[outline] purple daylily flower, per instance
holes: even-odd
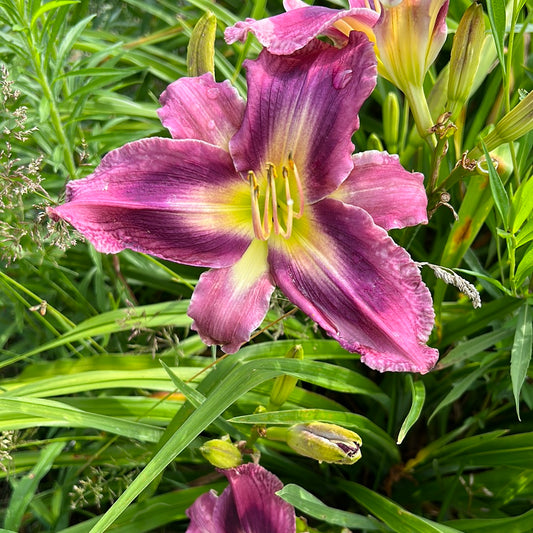
[[[434,366],[439,353],[426,345],[434,320],[431,296],[409,254],[394,243],[385,230],[427,222],[427,202],[421,174],[404,171],[396,156],[374,151],[353,155],[351,137],[359,124],[357,113],[375,86],[376,62],[371,43],[362,33],[352,32],[348,45],[340,50],[317,40],[290,56],[275,56],[264,50],[256,61],[247,61],[248,101],[243,102],[228,82],[216,83],[210,74],[177,80],[162,94],[159,115],[174,139],[152,138],[131,143],[109,153],[91,177],[68,183],[67,203],[50,210],[52,216],[65,219],[89,239],[100,252],[114,253],[127,248],[186,264],[212,268],[201,275],[192,297],[188,313],[194,319],[193,326],[206,344],[220,344],[226,353],[236,352],[262,322],[275,286],[348,350],[359,352],[367,365],[377,370],[427,372]]]
[[[199,497],[195,502],[186,512],[191,521],[186,533],[293,533],[296,529],[295,512],[293,507],[275,494],[284,486],[277,477],[259,465],[248,463],[232,469],[222,470],[228,479],[229,485],[219,497],[214,491],[208,492]]]

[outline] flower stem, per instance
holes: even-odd
[[[437,145],[437,142],[434,135],[431,130],[434,125],[434,122],[431,116],[426,98],[422,87],[414,86],[405,87],[404,93],[406,97],[418,131],[421,136],[429,145],[431,149],[435,149]]]
[[[283,427],[274,426],[267,428],[264,437],[269,440],[277,441],[286,442],[287,437],[288,433],[288,427]]]

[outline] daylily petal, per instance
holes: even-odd
[[[216,503],[214,513],[213,512],[214,533],[248,533],[243,528],[240,522],[235,502],[235,496],[230,484],[221,494]]]
[[[449,0],[441,1],[442,0],[436,1],[435,0],[431,2],[432,10],[432,18],[433,26],[428,53],[426,60],[429,67],[433,63],[445,42],[447,37],[447,29],[446,18],[449,6]]]
[[[282,489],[283,484],[276,476],[260,466],[249,462],[236,468],[224,471],[232,489],[239,519],[243,529],[247,533],[294,533],[296,529],[294,508],[274,493]]]
[[[360,7],[370,7],[374,10],[379,12],[381,8],[379,5],[379,0],[349,0],[349,5],[351,8]],[[377,6],[374,5],[377,4]],[[374,8],[377,7],[377,9]]]
[[[191,521],[186,533],[221,533],[220,529],[216,529],[213,519],[213,515],[216,504],[219,498],[215,492],[212,490],[203,494],[196,499],[192,506],[186,510],[186,514]]]
[[[202,274],[192,296],[188,314],[193,320],[192,329],[198,332],[204,343],[209,345],[220,344],[226,353],[235,353],[242,344],[248,341],[252,332],[260,325],[269,307],[270,297],[274,289],[267,261],[267,244],[263,241],[254,240],[240,260],[231,267],[222,269],[213,269]]]
[[[286,55],[302,48],[317,36],[325,34],[333,27],[334,23],[346,17],[350,17],[358,21],[365,26],[371,27],[377,22],[379,15],[372,10],[362,7],[342,10],[308,5],[302,2],[295,3],[296,2],[284,2],[287,12],[266,19],[258,20],[248,18],[244,21],[240,21],[225,30],[225,38],[228,45],[238,40],[244,42],[248,32],[253,33],[262,45],[268,49],[272,54],[281,55]]]
[[[427,223],[427,198],[423,184],[424,176],[420,173],[406,171],[400,163],[397,155],[391,155],[385,152],[369,151],[353,155],[354,167],[350,175],[330,197],[340,200],[345,203],[363,208],[371,215],[375,223],[386,230]]]
[[[51,215],[65,219],[93,243],[99,252],[115,253],[128,248],[182,263],[199,266],[224,267],[235,263],[247,249],[253,236],[250,210],[249,187],[235,171],[229,154],[220,148],[200,141],[153,138],[128,144],[107,154],[92,176],[70,182],[67,187],[67,203],[49,210]]]
[[[283,0],[283,5],[286,11],[288,11],[300,8],[306,7],[310,7],[310,5],[302,0]]]
[[[350,172],[353,165],[351,157],[354,148],[350,138],[359,125],[358,111],[375,86],[376,76],[376,60],[371,44],[363,34],[354,31],[346,48],[338,49],[317,40],[290,56],[275,56],[264,50],[256,61],[246,61],[248,84],[248,102],[242,126],[230,142],[230,148],[237,170],[245,173],[251,170],[259,174],[264,173],[267,163],[279,164],[284,162],[292,155],[303,184],[304,194],[308,202],[313,202],[332,192]]]
[[[195,139],[202,140],[221,147],[227,150],[229,140],[239,128],[245,108],[245,103],[228,81],[217,83],[209,72],[199,77],[193,78],[182,78],[169,85],[159,98],[163,107],[157,111],[163,125],[168,128],[173,138],[180,139]]]
[[[302,221],[289,240],[277,239],[269,251],[272,276],[279,287],[289,299],[306,313],[347,349],[361,353],[361,360],[372,368],[381,371],[409,371],[426,373],[433,367],[438,357],[438,351],[425,345],[434,323],[434,315],[430,293],[422,281],[418,268],[404,249],[396,245],[383,229],[373,223],[371,216],[362,209],[331,199],[326,199],[313,205],[307,221]]]

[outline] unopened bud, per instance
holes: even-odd
[[[492,131],[483,139],[488,151],[492,150],[501,144],[515,141],[533,129],[533,91],[531,91],[508,113],[497,123]]]
[[[187,50],[187,68],[189,76],[199,76],[208,72],[214,74],[214,68],[215,42],[217,22],[216,16],[212,13],[208,11],[199,19],[192,32]]]
[[[219,439],[213,439],[204,443],[199,449],[204,458],[217,468],[225,469],[237,467],[242,463],[242,457],[241,453],[229,440]]]
[[[400,126],[400,107],[397,95],[393,92],[389,92],[386,97],[384,102],[382,111],[383,115],[383,136],[389,153],[396,153],[398,149],[399,134]]]
[[[485,35],[485,25],[482,6],[474,3],[466,10],[460,22],[454,37],[451,54],[448,93],[448,109],[452,115],[452,121],[457,115],[470,95],[481,56]]]
[[[273,385],[268,406],[268,410],[277,410],[288,398],[296,385],[298,378],[288,375],[283,375],[276,378]],[[301,345],[294,345],[287,353],[284,357],[291,359],[303,359],[304,355],[303,349]]]
[[[375,133],[371,133],[368,138],[367,141],[367,150],[376,150],[380,152],[384,151],[383,145],[380,139]]]
[[[360,436],[356,433],[334,424],[319,422],[312,422],[308,423],[298,424],[288,428],[286,442],[290,447],[301,455],[315,459],[322,462],[341,464],[353,464],[361,458],[361,452],[360,450],[362,443]]]

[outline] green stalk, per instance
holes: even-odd
[[[288,433],[288,428],[286,427],[273,426],[268,428],[267,428],[265,433],[264,438],[275,441],[286,442]]]
[[[430,182],[428,185],[428,193],[430,196],[435,193],[437,188],[437,184],[439,173],[441,163],[447,152],[448,144],[448,138],[444,136],[439,138],[433,152],[432,159],[432,169],[431,173]]]
[[[515,280],[516,258],[515,252],[516,248],[516,236],[511,234],[506,240],[507,241],[509,261],[509,280],[510,288],[513,294],[513,295],[517,296],[516,284]]]
[[[436,148],[437,144],[434,134],[430,133],[434,124],[424,92],[422,87],[410,86],[404,91],[418,131],[421,136],[428,144],[433,151]]]

